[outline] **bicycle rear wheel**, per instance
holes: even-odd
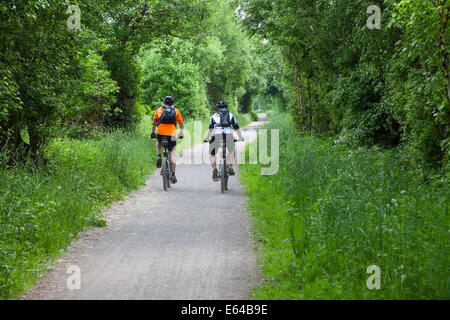
[[[228,172],[226,172],[225,177],[225,191],[228,191]],[[227,168],[226,169],[227,171]]]
[[[221,187],[221,191],[223,194],[226,190],[226,176],[225,171],[226,169],[224,164],[222,162],[220,171]]]
[[[169,183],[169,175],[168,160],[165,156],[164,159],[162,168],[163,186],[164,191],[167,191],[170,186]]]

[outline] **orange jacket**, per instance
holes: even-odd
[[[157,128],[157,132],[159,135],[172,136],[176,135],[176,126],[173,124],[165,124],[161,123]],[[163,110],[163,107],[161,107],[156,110],[153,120],[153,123],[156,125],[159,118],[162,114]],[[178,124],[182,124],[183,120],[181,114],[177,108],[175,108],[176,116],[176,120]]]

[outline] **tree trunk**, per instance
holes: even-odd
[[[312,130],[312,100],[311,96],[310,85],[309,78],[307,78],[307,88],[309,104],[309,129]]]
[[[305,128],[303,120],[303,108],[301,92],[300,80],[298,70],[297,64],[294,61],[294,67],[296,82],[297,100],[300,118],[301,126],[302,130],[305,130]]]
[[[10,165],[14,165],[15,163],[23,161],[28,151],[27,146],[23,141],[21,137],[21,128],[19,120],[19,116],[16,112],[12,112],[9,118],[2,128],[2,132],[0,134],[0,150],[3,149],[6,151],[7,159],[7,163]]]
[[[441,26],[439,42],[439,55],[441,63],[441,67],[443,75],[445,82],[447,97],[448,102],[450,102],[450,82],[449,61],[450,57],[446,47],[445,40],[445,32],[449,17],[449,11],[446,7],[446,1],[443,1],[442,7],[442,11],[440,13],[441,22]]]
[[[28,129],[29,141],[30,145],[29,145],[31,153],[31,156],[33,160],[36,165],[39,165],[44,163],[44,159],[42,153],[42,146],[43,140],[42,136],[39,131],[34,128],[34,126],[29,126]]]

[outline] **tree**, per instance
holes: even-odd
[[[0,24],[2,31],[0,38],[0,129],[0,144],[14,155],[11,160],[19,160],[29,152],[38,163],[42,158],[42,147],[54,133],[60,121],[86,121],[99,124],[107,123],[112,126],[131,127],[139,120],[138,101],[140,97],[140,69],[135,58],[141,46],[164,35],[175,35],[188,38],[199,37],[206,28],[208,19],[211,14],[211,1],[157,0],[121,1],[117,0],[85,1],[79,4],[81,11],[81,31],[67,28],[68,2],[60,0],[44,0],[36,1],[13,0],[0,5]],[[24,142],[23,135],[29,135],[29,141]]]
[[[1,120],[0,144],[4,145],[19,157],[18,150],[29,151],[37,162],[41,157],[40,147],[50,134],[50,129],[57,116],[64,107],[65,93],[70,86],[75,75],[76,78],[77,49],[80,39],[79,33],[68,30],[66,23],[66,5],[63,1],[48,0],[46,1],[14,1],[0,4],[0,22],[2,30],[0,41],[0,68],[5,76],[0,86],[6,88],[6,94],[1,94],[2,116]],[[29,144],[25,143],[21,137],[22,130],[26,130],[29,136]]]
[[[377,144],[386,147],[407,146],[416,165],[437,167],[448,162],[449,146],[449,78],[448,17],[449,6],[447,0],[362,1],[294,0],[279,1],[257,0],[240,0],[235,3],[245,26],[250,32],[268,40],[279,48],[284,58],[284,69],[283,92],[289,104],[288,108],[301,129],[308,129],[340,136],[339,141],[369,146]],[[368,18],[367,7],[376,4],[382,9],[382,26],[380,30],[368,28],[366,24]]]
[[[185,118],[204,118],[208,112],[206,93],[205,81],[201,65],[195,61],[195,53],[197,48],[193,43],[179,39],[171,39],[171,41],[157,41],[153,43],[150,49],[144,50],[141,54],[141,64],[143,68],[143,80],[142,84],[143,92],[143,103],[150,106],[154,109],[160,107],[164,97],[170,95],[175,97],[177,106]]]

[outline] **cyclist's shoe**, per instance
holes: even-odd
[[[228,175],[230,176],[234,176],[235,174],[233,167],[229,167],[228,170]]]
[[[162,162],[161,155],[158,155],[158,158],[156,164],[157,168],[161,168]]]
[[[171,173],[170,178],[170,179],[173,184],[177,183],[177,179],[175,175],[175,173]]]
[[[219,180],[218,175],[218,170],[219,169],[215,168],[213,170],[213,175],[212,177],[213,181],[217,181]]]

